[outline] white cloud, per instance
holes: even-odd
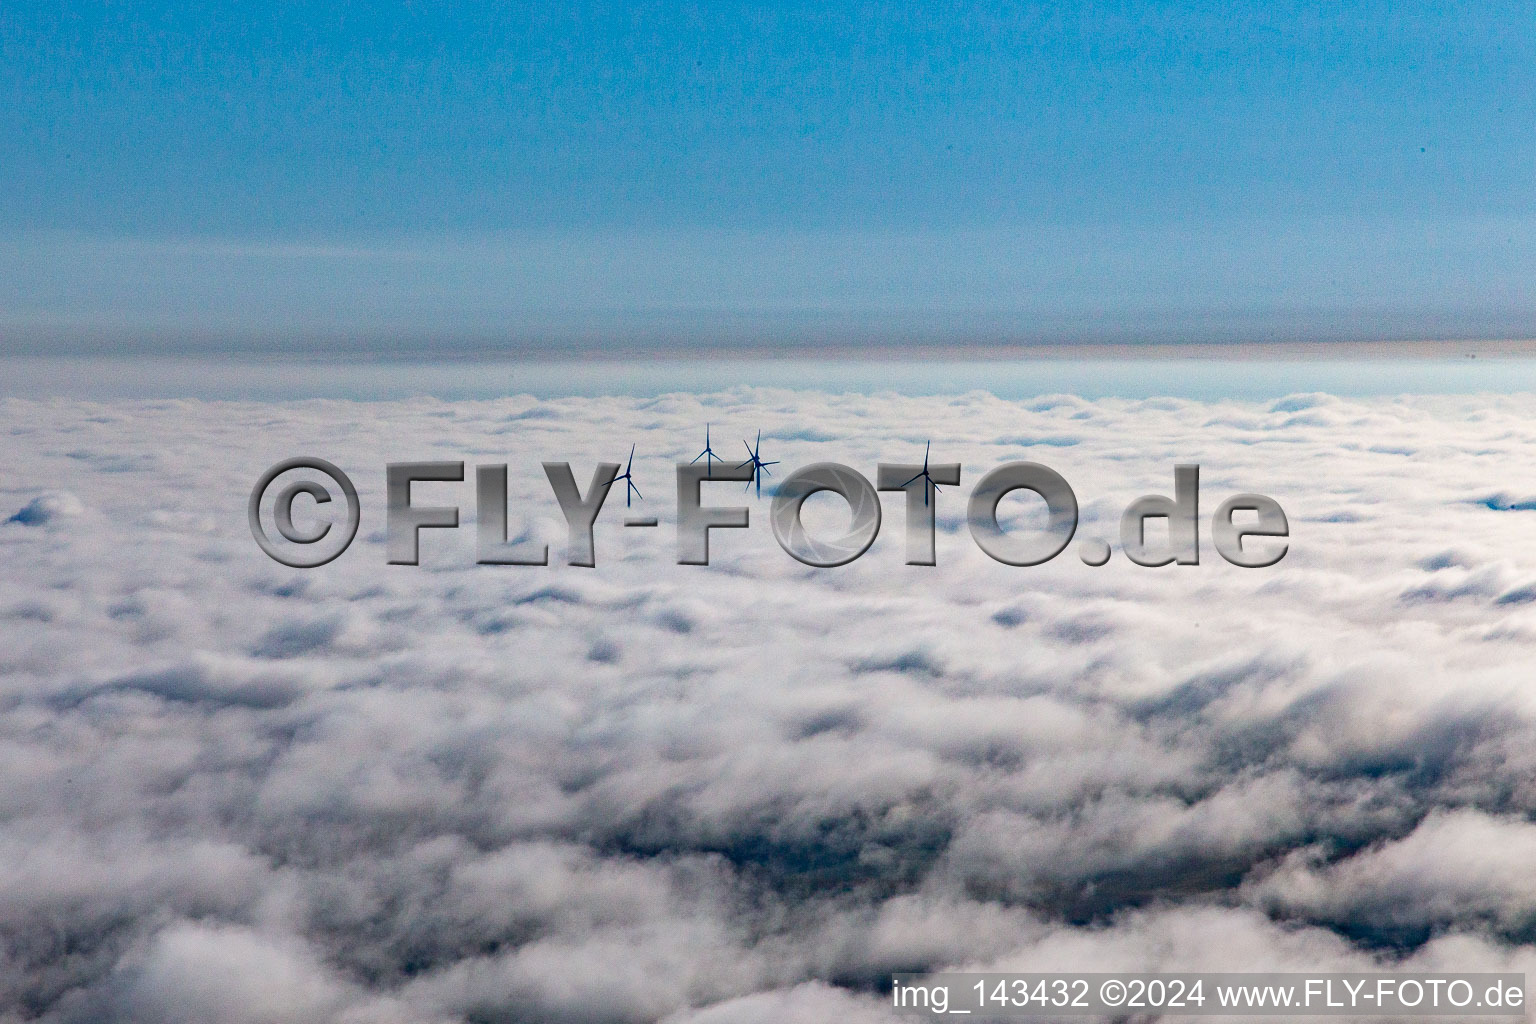
[[[980,393],[929,399],[742,390],[712,396],[463,403],[0,402],[0,520],[68,493],[78,514],[0,528],[0,1007],[40,1019],[712,1021],[886,1019],[877,986],[891,971],[969,965],[1000,969],[1307,970],[1422,964],[1461,969],[1525,969],[1532,961],[1536,708],[1524,669],[1536,640],[1527,512],[1509,475],[1536,443],[1525,400],[1440,398],[1361,402],[1303,395],[1269,405],[1053,398],[1011,403]],[[752,529],[716,533],[711,568],[673,565],[670,464],[696,454],[705,421],[729,445],[762,427],[765,453],[784,469],[832,458],[873,474],[875,462],[918,459],[925,440],[966,475],[940,496],[937,569],[902,565],[900,495],[887,496],[885,529],[868,554],[845,569],[811,571],[776,548],[761,504],[727,484],[708,488],[709,501],[750,505]],[[1200,567],[1083,566],[1073,551],[1032,570],[992,563],[963,527],[964,496],[988,467],[1021,457],[1051,464],[1078,490],[1084,535],[1118,541],[1117,511],[1141,493],[1169,491],[1175,462],[1201,463],[1203,514],[1239,490],[1272,494],[1291,516],[1291,554],[1266,571],[1226,566],[1208,544]],[[475,566],[472,483],[423,485],[418,500],[458,502],[465,528],[423,534],[421,567],[387,567],[382,546],[383,463],[427,458],[509,463],[513,527],[551,540],[552,567]],[[321,454],[354,475],[365,511],[354,548],[322,570],[289,571],[261,555],[244,523],[247,490],[268,464],[297,453]],[[627,530],[605,509],[591,571],[563,566],[564,530],[538,461],[619,459],[633,442],[650,530]]]

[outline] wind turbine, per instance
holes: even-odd
[[[632,444],[631,452],[623,473],[615,476],[613,482],[626,481],[626,507],[631,507],[631,495],[643,497],[637,486],[633,484],[631,470],[636,446]]]
[[[928,482],[924,490],[924,504],[927,505],[929,501],[929,487],[935,492],[940,490],[939,486],[934,482],[929,472],[929,451],[931,447],[931,440],[925,446],[925,453],[922,470],[900,486],[903,488],[920,479],[924,479]]]
[[[714,461],[725,461],[717,456],[713,451],[710,444],[709,424],[706,424],[706,446],[704,450],[692,460],[690,464],[695,463],[701,458],[706,458],[707,475],[712,476],[712,465]]]
[[[743,443],[749,453],[749,459],[739,464],[738,468],[751,464],[753,468],[753,478],[747,482],[749,488],[755,481],[757,488],[757,497],[761,498],[761,478],[763,474],[772,475],[766,467],[778,464],[778,460],[763,462],[759,456],[761,440],[761,431],[758,430],[756,446],[748,445],[744,440]]]

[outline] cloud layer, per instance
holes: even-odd
[[[892,971],[947,968],[1102,970],[1536,969],[1536,698],[1525,668],[1536,640],[1536,565],[1526,556],[1536,485],[1512,475],[1536,444],[1528,399],[1349,401],[1308,394],[1269,404],[867,396],[744,390],[711,396],[362,404],[0,402],[0,779],[0,1020],[773,1022],[887,1020],[878,988]],[[732,446],[757,430],[781,470],[832,459],[873,475],[878,460],[961,461],[963,483],[940,494],[937,568],[902,565],[901,495],[887,495],[882,535],[864,557],[843,569],[809,570],[776,548],[761,504],[721,483],[706,500],[752,506],[752,529],[715,534],[710,568],[673,565],[670,464],[693,457],[707,421]],[[1200,567],[1084,566],[1071,549],[1046,567],[1012,568],[988,560],[964,529],[964,496],[987,469],[1015,458],[1046,462],[1073,483],[1084,514],[1079,536],[1117,540],[1118,511],[1140,494],[1171,491],[1174,463],[1200,463],[1204,512],[1242,490],[1272,494],[1291,516],[1291,554],[1267,571],[1232,568],[1205,542]],[[623,530],[615,495],[597,525],[597,568],[475,566],[472,483],[418,485],[418,501],[459,503],[465,527],[423,534],[421,567],[384,565],[383,463],[427,458],[509,463],[513,532],[548,540],[559,563],[566,531],[538,462],[569,458],[583,484],[596,460],[620,460],[634,442],[644,512],[662,517],[660,530]],[[363,495],[363,526],[351,551],[320,570],[289,571],[262,556],[244,524],[247,491],[267,465],[306,452],[348,469]],[[1003,505],[1017,527],[1033,513],[1014,497]]]

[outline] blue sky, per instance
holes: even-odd
[[[639,339],[1093,340],[1536,334],[1536,21],[1521,4],[1060,4],[984,12],[963,6],[703,5],[6,5],[0,17],[0,336],[10,348],[318,345],[460,347]]]

